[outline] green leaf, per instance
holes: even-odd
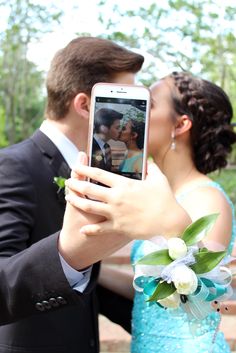
[[[176,291],[176,289],[172,282],[170,284],[166,282],[159,282],[157,285],[157,286],[153,293],[146,301],[156,301],[162,299],[163,299],[169,296]]]
[[[203,247],[199,249],[199,252],[208,252],[209,250],[205,247]]]
[[[58,177],[54,177],[54,182],[58,185],[59,189],[59,191],[64,188],[65,188],[65,184],[66,178],[60,177],[60,176]]]
[[[194,254],[195,259],[196,263],[190,266],[193,271],[197,274],[201,274],[206,273],[210,271],[217,266],[227,253],[226,251],[222,251],[218,252],[208,251],[208,250],[204,248],[204,250],[200,251],[196,254]]]
[[[142,264],[143,265],[166,265],[170,264],[173,260],[170,257],[168,251],[168,249],[163,249],[151,253],[143,257],[137,261],[136,266],[138,263],[138,265]]]
[[[207,234],[210,230],[214,224],[219,214],[209,214],[211,215],[204,216],[197,220],[187,227],[182,235],[182,238],[185,242],[187,246],[190,246],[195,244],[203,239]]]

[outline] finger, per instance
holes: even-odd
[[[110,187],[112,187],[123,182],[127,180],[127,178],[111,172],[105,171],[101,169],[82,165],[77,165],[75,169],[76,173],[78,173],[78,174],[94,180]]]
[[[164,175],[159,168],[154,162],[150,162],[149,160],[147,168],[147,178],[145,179],[153,180],[157,180],[157,178],[164,177]]]
[[[221,314],[229,314],[229,308],[231,304],[232,306],[231,301],[224,301],[222,304],[221,302],[220,309]],[[219,305],[218,303],[218,307],[219,309]]]
[[[110,233],[112,230],[112,226],[110,221],[108,220],[102,222],[94,224],[86,225],[82,227],[81,226],[80,232],[86,235],[91,236],[101,234]]]
[[[84,197],[83,195],[80,195],[76,192],[70,188],[66,186],[65,187],[65,200],[67,200],[67,196],[73,194],[75,197],[80,196],[81,198],[85,198]]]
[[[82,165],[86,165],[88,164],[88,160],[87,156],[85,152],[79,152],[78,155],[76,163],[76,165],[80,164]],[[74,178],[76,178],[80,180],[85,180],[85,177],[78,174],[78,172],[77,174],[73,168],[71,172],[71,177]]]
[[[87,213],[107,217],[108,214],[106,210],[108,206],[105,204],[101,202],[96,201],[87,199],[74,194],[75,193],[70,193],[65,196],[66,201],[68,202],[75,207]]]
[[[65,181],[66,188],[68,188],[80,194],[92,199],[96,199],[97,201],[108,202],[109,194],[109,189],[106,187],[100,186],[86,181],[82,181],[75,178],[72,178]]]

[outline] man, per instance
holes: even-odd
[[[105,108],[101,108],[95,113],[94,122],[94,134],[92,150],[92,166],[100,168],[108,171],[112,171],[112,159],[111,148],[108,142],[111,139],[116,141],[118,139],[120,131],[120,121],[124,115],[112,109]]]
[[[6,281],[6,287],[0,295],[0,322],[6,324],[0,327],[0,353],[16,352],[27,353],[39,352],[44,353],[97,353],[99,349],[98,344],[97,311],[94,291],[100,264],[91,265],[103,257],[108,255],[126,243],[127,239],[109,236],[102,244],[99,238],[88,238],[79,233],[80,225],[89,221],[86,215],[78,217],[78,234],[70,233],[71,218],[65,217],[62,232],[59,232],[62,227],[65,203],[54,181],[54,176],[69,177],[70,171],[75,162],[79,150],[86,150],[91,87],[98,82],[114,82],[132,84],[136,72],[142,67],[143,56],[127,50],[107,40],[90,37],[75,38],[63,49],[58,52],[52,61],[47,80],[47,94],[46,119],[32,137],[18,144],[0,151],[0,269],[1,283]],[[113,306],[115,320],[122,321],[127,326],[118,304]],[[11,324],[7,323],[19,318],[19,320]],[[5,301],[2,305],[1,294]]]

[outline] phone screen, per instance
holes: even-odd
[[[94,100],[93,134],[91,143],[92,147],[90,152],[91,158],[91,166],[100,168],[134,179],[142,179],[144,171],[146,168],[146,155],[147,125],[148,106],[149,102],[145,99],[124,98],[95,96]]]

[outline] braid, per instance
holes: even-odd
[[[136,142],[137,146],[139,149],[143,149],[144,143],[144,139],[145,123],[143,121],[139,121],[134,119],[130,119],[131,123],[131,128],[132,132],[136,132],[137,133],[137,137]]]
[[[224,167],[227,165],[227,157],[232,149],[232,144],[236,142],[236,136],[230,123],[232,118],[233,112],[231,104],[228,97],[222,89],[216,85],[208,81],[194,77],[188,73],[178,73],[174,72],[169,76],[173,79],[176,92],[173,92],[172,96],[175,112],[181,115],[186,114],[192,121],[191,137],[193,153],[193,158],[197,169],[205,174]]]

